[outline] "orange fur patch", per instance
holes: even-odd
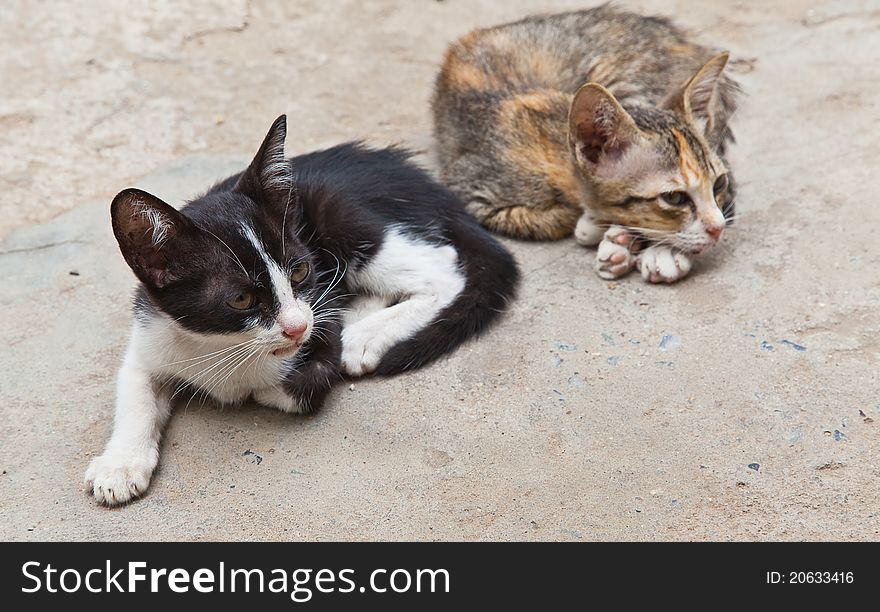
[[[496,85],[493,79],[490,79],[487,74],[468,62],[463,60],[454,52],[451,51],[443,67],[443,79],[451,88],[459,90],[467,90],[471,89],[482,90],[490,89]]]
[[[701,182],[704,182],[704,173],[697,160],[690,148],[685,137],[677,130],[674,129],[672,131],[679,145],[679,160],[678,164],[686,186],[691,188]]]
[[[506,155],[510,162],[523,168],[525,173],[538,171],[546,176],[552,188],[562,195],[563,201],[554,203],[549,202],[544,205],[561,205],[569,207],[578,207],[581,200],[581,187],[564,138],[563,126],[559,126],[554,122],[546,123],[534,121],[532,113],[551,114],[555,105],[547,93],[534,92],[520,95],[501,103],[501,115],[508,124],[508,130],[518,135],[517,142],[507,150]],[[539,206],[543,203],[533,203]]]

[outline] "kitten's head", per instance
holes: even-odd
[[[297,236],[301,212],[295,197],[292,167],[283,155],[287,121],[283,115],[276,120],[251,164],[229,190],[214,190],[178,211],[154,196],[138,189],[127,189],[118,194],[111,205],[112,226],[124,258],[145,287],[153,303],[188,332],[204,335],[224,335],[230,343],[242,342],[280,357],[292,357],[308,340],[315,326],[314,304],[318,295],[312,253]]]
[[[590,83],[580,88],[573,101],[569,117],[569,139],[574,157],[589,190],[591,208],[600,222],[639,228],[646,239],[664,242],[687,252],[698,253],[715,244],[719,239],[733,210],[733,182],[718,151],[725,139],[727,110],[719,99],[719,81],[728,57],[726,53],[712,58],[683,86],[656,108],[634,106],[629,112],[601,85]]]

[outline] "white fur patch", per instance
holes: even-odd
[[[271,136],[266,149],[260,178],[263,187],[267,189],[293,189],[294,181],[291,163],[285,159],[284,142],[286,134],[286,129],[279,129]]]
[[[151,207],[147,206],[144,202],[139,201],[134,203],[139,215],[145,218],[151,226],[151,240],[154,246],[161,246],[167,239],[169,231],[172,225],[168,219],[158,211]]]
[[[595,175],[602,178],[615,178],[633,180],[640,179],[640,183],[646,177],[665,174],[662,169],[662,162],[652,147],[638,142],[627,148],[619,159],[611,160],[604,159],[596,166]]]
[[[309,339],[314,323],[314,314],[308,303],[295,297],[290,282],[288,273],[267,253],[265,247],[252,228],[242,223],[241,228],[242,233],[252,244],[267,268],[273,292],[279,304],[275,327],[269,330],[269,335],[279,336],[280,341],[283,327],[294,327],[305,325],[306,330],[302,337],[302,344]]]
[[[390,228],[386,233],[380,250],[366,266],[350,273],[349,281],[354,288],[377,298],[359,302],[346,317],[342,338],[342,365],[346,372],[356,376],[374,371],[385,354],[394,344],[409,338],[434,321],[440,311],[453,302],[465,287],[465,276],[459,268],[457,252],[453,246],[431,244],[406,235],[398,229]],[[388,303],[395,303],[387,308],[382,306]]]

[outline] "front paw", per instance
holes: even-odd
[[[360,376],[374,372],[385,353],[385,348],[379,341],[380,333],[373,329],[369,322],[360,322],[344,329],[342,336],[342,350],[341,361],[344,371],[351,376]]]
[[[295,413],[300,414],[310,412],[299,399],[287,393],[283,390],[277,387],[270,387],[258,391],[254,393],[254,399],[260,404],[278,409],[284,412]]]
[[[305,414],[313,413],[321,408],[334,383],[340,378],[338,363],[334,360],[314,359],[289,372],[280,386],[265,389],[255,393],[254,397],[260,403],[278,408],[286,412]]]
[[[687,275],[691,268],[691,259],[683,253],[666,246],[653,246],[646,249],[639,257],[639,267],[643,279],[652,283],[674,283]]]
[[[137,454],[113,453],[107,453],[92,460],[85,474],[85,482],[88,489],[99,503],[109,506],[124,504],[141,495],[147,490],[158,459],[157,453]]]
[[[579,219],[574,230],[574,237],[576,242],[581,246],[590,247],[597,245],[603,238],[603,233],[601,227],[594,222],[588,213],[584,213]]]
[[[621,227],[614,226],[608,229],[598,247],[595,267],[598,275],[603,279],[610,280],[619,278],[630,272],[634,266],[637,258],[633,251],[637,248],[636,237],[625,229]]]

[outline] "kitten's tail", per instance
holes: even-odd
[[[457,248],[460,264],[466,276],[465,287],[452,303],[441,311],[432,323],[418,332],[414,336],[391,347],[379,363],[375,374],[392,375],[423,366],[454,350],[467,340],[482,333],[501,315],[515,294],[520,275],[515,259],[505,248],[473,219],[468,216],[461,219],[454,229],[454,243]]]

